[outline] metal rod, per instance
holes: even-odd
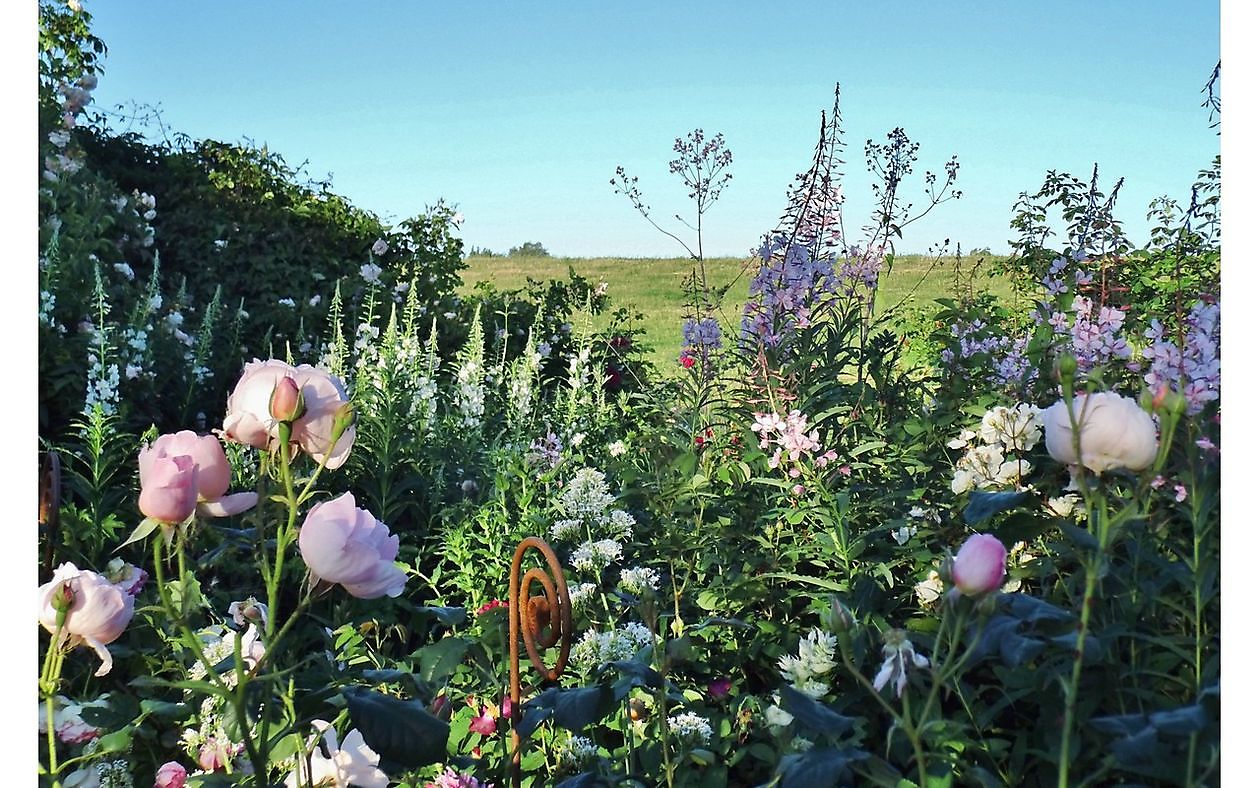
[[[523,640],[531,663],[545,683],[558,681],[567,665],[572,639],[571,605],[562,566],[552,548],[542,539],[528,536],[518,544],[513,558],[509,583],[509,657],[512,745],[510,776],[512,787],[519,788],[522,744],[518,731],[521,715],[520,645]],[[522,574],[522,565],[525,554],[532,549],[542,554],[547,572],[535,566]],[[554,646],[560,647],[555,667],[547,667],[542,655]],[[540,586],[542,594],[531,596],[531,584]]]

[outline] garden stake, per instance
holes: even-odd
[[[61,474],[59,458],[55,452],[50,451],[41,456],[40,467],[39,498],[38,518],[40,526],[44,529],[47,540],[43,564],[44,575],[51,572],[54,559],[54,552],[59,529],[59,516],[61,492]]]
[[[518,544],[514,554],[509,582],[509,655],[512,743],[510,777],[512,786],[520,786],[521,739],[517,731],[521,716],[520,645],[522,639],[531,662],[545,683],[558,681],[567,664],[572,638],[571,606],[562,567],[554,551],[545,541],[536,537],[527,537]],[[547,565],[547,571],[537,567],[531,568],[522,575],[522,559],[531,548],[541,553]],[[549,669],[542,660],[542,653],[558,644],[559,653],[555,666]],[[541,586],[542,594],[530,597],[531,581]]]

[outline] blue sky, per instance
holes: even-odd
[[[777,221],[791,177],[807,165],[816,138],[819,110],[830,106],[833,84],[840,81],[846,132],[847,225],[859,225],[871,208],[862,143],[901,125],[920,146],[919,174],[959,155],[964,200],[946,205],[908,231],[901,251],[920,251],[943,239],[1005,252],[1012,206],[1021,190],[1036,190],[1048,168],[1086,176],[1096,161],[1106,182],[1125,177],[1119,215],[1142,240],[1149,199],[1166,193],[1183,199],[1196,174],[1220,150],[1199,93],[1220,56],[1218,4],[1177,2],[935,3],[675,3],[153,3],[83,0],[110,52],[95,100],[100,108],[132,100],[160,105],[166,126],[192,136],[263,143],[316,175],[332,174],[334,189],[390,221],[404,219],[443,198],[464,213],[464,242],[501,251],[530,239],[557,254],[653,256],[680,252],[675,242],[654,231],[608,183],[618,163],[634,174],[660,220],[686,209],[686,192],[666,170],[675,137],[697,127],[723,133],[734,156],[734,179],[706,219],[706,253],[743,255]]]

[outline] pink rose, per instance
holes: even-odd
[[[965,541],[952,563],[952,579],[957,590],[966,596],[976,596],[997,590],[1001,585],[1006,573],[1007,550],[999,539],[989,534],[974,534]]]
[[[176,433],[163,435],[157,438],[149,449],[173,457],[185,456],[191,459],[196,468],[197,509],[206,516],[221,517],[237,514],[252,508],[257,502],[257,493],[226,494],[231,482],[232,471],[220,441],[213,435],[198,436],[194,431],[185,430]]]
[[[140,451],[138,460],[141,489],[139,507],[142,513],[148,517],[167,523],[179,523],[189,518],[196,508],[198,493],[196,463],[187,455],[172,456],[163,449],[144,445]]]
[[[335,499],[315,505],[309,511],[299,533],[299,549],[313,576],[331,583],[339,583],[353,596],[368,599],[387,595],[395,598],[403,592],[406,574],[393,563],[398,551],[399,541],[397,535],[391,535],[387,527],[366,510],[356,507],[353,495],[348,492]]]
[[[177,762],[172,761],[163,764],[156,773],[154,788],[184,788],[187,777],[187,770]]]
[[[103,676],[112,669],[112,658],[105,645],[119,638],[134,614],[134,598],[97,573],[78,569],[73,563],[63,563],[55,572],[53,579],[39,588],[39,621],[51,633],[56,633],[58,613],[54,601],[69,596],[69,602],[61,632],[61,644],[69,649],[84,644],[94,649],[103,663],[94,675]]]
[[[355,432],[353,425],[347,427],[335,445],[331,445],[331,437],[338,410],[349,401],[342,382],[333,375],[306,364],[296,368],[275,359],[246,364],[243,374],[229,398],[224,423],[224,434],[232,440],[262,449],[274,448],[278,440],[279,421],[272,416],[272,399],[277,387],[286,378],[291,378],[299,389],[305,410],[299,418],[293,420],[290,440],[319,463],[327,456],[326,468],[335,469],[344,463],[354,442]]]

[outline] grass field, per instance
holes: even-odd
[[[468,269],[463,272],[463,292],[470,292],[477,281],[488,281],[501,290],[523,287],[527,277],[537,280],[567,279],[569,268],[593,282],[607,282],[613,306],[626,306],[644,316],[640,324],[646,331],[645,341],[652,348],[652,360],[666,370],[676,361],[680,347],[683,306],[681,284],[693,267],[689,258],[591,258],[471,256],[467,259]],[[950,294],[954,277],[955,259],[907,255],[896,258],[890,271],[885,270],[877,297],[877,309],[886,310],[899,304],[928,306],[933,300]],[[756,262],[738,258],[716,258],[705,261],[706,273],[711,286],[728,288],[720,306],[724,332],[733,332],[738,327],[742,306],[748,296],[748,282],[756,270]],[[1004,299],[1013,295],[1010,282],[986,276],[987,259],[968,255],[961,259],[962,271],[969,271],[980,261],[980,272],[974,284],[978,291],[987,288]]]

